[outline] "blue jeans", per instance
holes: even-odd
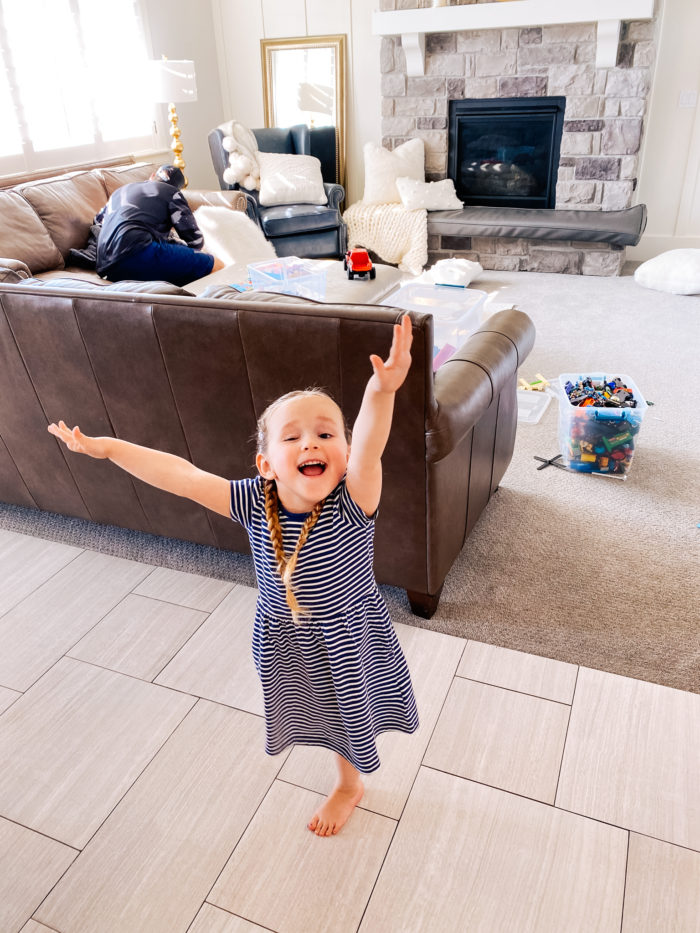
[[[104,273],[107,278],[114,282],[125,280],[150,281],[166,281],[178,286],[183,286],[207,275],[211,272],[214,264],[214,257],[210,254],[196,251],[184,245],[166,242],[153,242],[142,249],[128,255],[114,264]]]

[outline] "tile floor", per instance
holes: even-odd
[[[382,769],[370,777],[362,804],[339,837],[318,839],[304,825],[334,778],[330,754],[319,749],[298,747],[276,758],[264,756],[260,693],[249,647],[255,592],[248,588],[128,561],[0,530],[0,933],[252,933],[258,929],[286,933],[385,933],[470,931],[524,933],[700,931],[700,696],[402,625],[396,627],[412,672],[422,723],[415,736],[385,735],[379,741]]]

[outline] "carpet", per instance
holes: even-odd
[[[633,379],[653,406],[646,411],[628,481],[571,473],[549,467],[539,471],[534,456],[553,457],[558,451],[557,402],[553,399],[538,425],[519,424],[512,463],[447,578],[438,610],[430,621],[411,615],[403,591],[382,586],[394,620],[462,637],[700,693],[700,576],[697,556],[700,537],[700,377],[700,298],[669,295],[640,288],[629,274],[615,278],[533,273],[486,272],[471,284],[488,292],[490,311],[514,305],[529,314],[538,330],[535,345],[520,374],[530,380],[538,372],[549,378],[569,371],[622,373]],[[254,585],[254,575],[249,557],[0,504],[0,527],[159,565]]]

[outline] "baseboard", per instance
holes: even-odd
[[[700,249],[700,236],[647,235],[643,235],[638,245],[633,247],[627,247],[625,256],[628,260],[641,262],[652,258],[666,251],[676,249]]]

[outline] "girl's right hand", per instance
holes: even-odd
[[[62,419],[57,426],[54,422],[48,426],[48,431],[64,443],[71,451],[85,454],[94,458],[103,459],[108,457],[107,448],[107,438],[85,436],[76,425],[71,431]]]

